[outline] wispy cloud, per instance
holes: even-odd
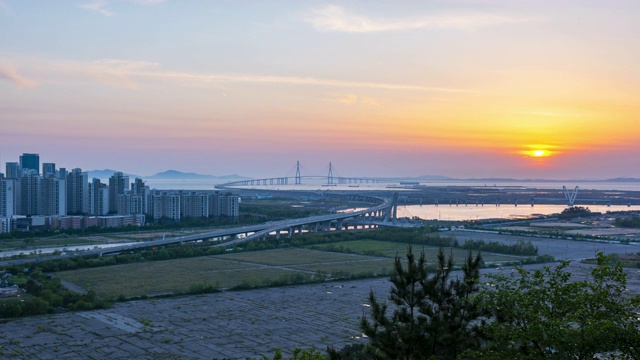
[[[0,14],[14,15],[11,9],[7,3],[4,0],[0,0]]]
[[[372,18],[362,15],[350,13],[340,6],[331,5],[314,9],[305,17],[305,21],[311,24],[316,30],[330,32],[364,33],[436,28],[453,29],[471,29],[481,27],[530,21],[532,19],[506,15],[483,13],[430,15],[400,19]]]
[[[12,64],[6,63],[0,63],[0,79],[7,80],[14,83],[18,89],[21,89],[38,86],[35,81],[23,76],[18,73],[16,69]]]
[[[310,77],[280,76],[248,74],[220,74],[194,73],[163,71],[155,71],[153,72],[140,72],[135,75],[139,76],[160,79],[172,79],[184,81],[192,83],[257,83],[272,84],[293,85],[316,86],[343,88],[363,88],[372,89],[395,90],[436,91],[439,92],[468,92],[467,90],[407,84],[388,83],[376,82],[367,82],[333,79]]]
[[[346,94],[333,99],[338,102],[347,105],[353,105],[358,104],[365,105],[374,106],[379,104],[377,100],[373,98],[364,96],[360,96],[353,94]]]
[[[79,6],[84,9],[94,11],[106,16],[111,16],[115,14],[115,13],[107,8],[111,4],[106,0],[93,0],[93,1],[81,4]],[[141,4],[146,5],[157,5],[166,2],[166,0],[128,0],[129,2]],[[4,0],[0,0],[0,8],[1,10],[2,1]]]
[[[454,93],[475,93],[475,91],[464,89],[398,83],[355,81],[339,79],[310,77],[233,73],[180,72],[163,69],[160,64],[143,61],[115,60],[111,59],[89,62],[27,58],[22,58],[21,63],[39,73],[45,78],[47,83],[64,83],[76,81],[87,82],[97,82],[108,85],[142,90],[145,85],[161,82],[170,83],[175,86],[205,86],[219,87],[226,84],[241,84],[245,83],[256,84],[325,87],[330,88],[341,88],[418,91],[431,92]],[[358,97],[357,102],[372,104],[376,103],[375,99]],[[345,103],[349,100],[344,97]]]
[[[160,4],[165,2],[165,0],[132,0],[135,2],[147,5],[155,5]]]
[[[107,1],[101,0],[94,0],[94,1],[78,5],[82,8],[88,10],[95,11],[103,15],[108,16],[112,16],[114,13],[106,8],[109,5]]]

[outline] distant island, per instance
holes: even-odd
[[[208,175],[193,173],[188,173],[182,172],[175,170],[166,170],[168,171],[161,172],[151,176],[144,177],[144,179],[151,179],[155,180],[164,179],[209,179],[228,180],[230,179],[235,180],[235,179],[242,180],[251,178],[241,176],[236,174],[220,176]]]
[[[248,177],[244,177],[236,174],[220,176],[209,175],[178,171],[176,170],[169,170],[149,176],[144,176],[122,172],[131,179],[139,178],[153,180],[166,180],[179,179],[183,180],[204,179],[233,180],[238,180],[251,179]],[[106,179],[110,178],[117,170],[106,169],[102,170],[96,170],[88,171],[89,179],[95,178]]]

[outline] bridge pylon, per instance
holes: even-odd
[[[301,184],[301,180],[300,167],[299,161],[297,161],[296,167],[295,184],[297,185]]]
[[[566,186],[563,186],[563,190],[565,197],[568,202],[568,206],[572,207],[574,204],[577,197],[578,192],[579,188],[580,187],[576,186],[573,192],[574,193],[569,193],[569,192]]]
[[[383,221],[383,223],[387,223],[390,219],[394,224],[396,222],[397,218],[398,195],[398,193],[394,193],[394,195],[389,206],[385,211],[385,217]]]
[[[329,165],[329,169],[327,179],[327,184],[333,184],[333,177],[332,168],[332,164],[330,161]]]

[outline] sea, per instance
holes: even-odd
[[[522,204],[488,204],[480,205],[470,204],[410,205],[398,207],[398,217],[416,217],[427,220],[448,220],[452,221],[490,219],[511,219],[524,218],[539,215],[549,215],[562,212],[568,205]],[[489,180],[419,181],[420,186],[432,186],[436,187],[451,186],[510,188],[561,189],[565,186],[572,193],[577,185],[581,190],[640,191],[640,181],[593,181],[579,180],[557,181],[528,181],[498,180]],[[411,191],[411,185],[402,184],[398,181],[340,184],[327,184],[326,179],[313,179],[307,180],[303,178],[303,184],[241,186],[236,189],[255,191],[258,195],[261,191],[270,190],[291,190],[320,192],[341,191],[362,191],[366,190],[379,191]],[[147,184],[150,188],[164,190],[172,189],[177,190],[214,190],[216,185],[224,184],[221,180],[211,179],[193,179],[173,180],[146,180]],[[618,205],[592,204],[587,206],[593,212],[640,211],[640,204]]]
[[[640,191],[640,181],[597,181],[581,180],[545,181],[491,180],[483,180],[415,181],[421,185],[438,187],[447,186],[464,186],[481,187],[555,189],[560,189],[564,186],[573,191],[577,185],[581,189],[596,190]],[[323,191],[332,190],[387,190],[392,189],[403,190],[410,190],[410,186],[402,185],[400,181],[365,182],[348,184],[333,184],[329,185],[325,179],[315,179],[307,180],[303,179],[303,184],[240,186],[236,188],[248,190],[298,190],[311,191],[318,190]],[[214,190],[216,185],[224,184],[225,180],[213,179],[143,179],[151,189],[168,190]]]

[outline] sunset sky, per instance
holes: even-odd
[[[239,174],[252,177],[293,176],[295,161],[300,161],[308,175],[324,175],[331,161],[336,176],[405,176],[438,175],[466,178],[495,177],[562,179],[599,179],[640,176],[640,1],[584,1],[542,0],[520,1],[354,1],[54,0],[0,0],[0,171],[22,153],[39,153],[41,162],[54,162],[60,167],[90,170],[107,168],[146,176],[169,169],[215,175]]]

